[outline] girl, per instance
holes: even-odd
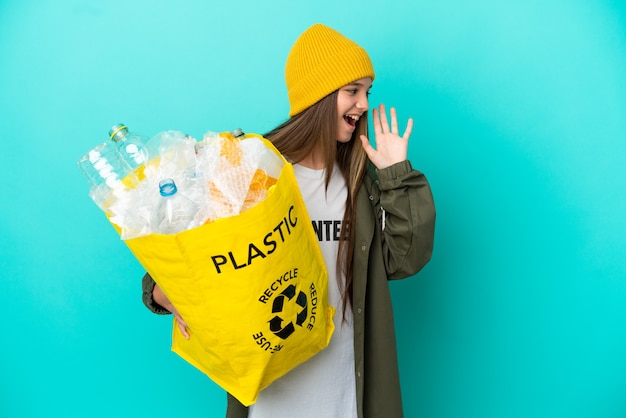
[[[328,347],[262,391],[256,403],[247,409],[229,395],[227,418],[323,417],[327,418],[402,417],[402,411],[392,309],[388,280],[408,277],[419,271],[430,259],[433,245],[435,212],[431,191],[424,175],[413,169],[407,158],[408,141],[413,123],[410,118],[405,132],[400,137],[395,109],[390,108],[390,122],[383,104],[372,111],[376,147],[372,147],[367,136],[368,96],[375,74],[369,57],[363,48],[333,29],[317,23],[301,34],[290,51],[286,65],[286,81],[290,106],[290,119],[265,135],[294,166],[295,174],[320,243],[329,274],[329,302],[338,308],[334,319],[335,331]],[[182,331],[187,336],[186,323],[147,274],[144,280],[144,302],[153,312],[173,312]]]

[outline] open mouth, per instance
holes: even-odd
[[[350,114],[343,116],[344,120],[351,126],[353,127],[355,126],[357,121],[359,120],[360,116],[356,115],[348,115]]]

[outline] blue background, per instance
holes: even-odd
[[[286,119],[288,107],[283,79],[284,60],[293,41],[309,25],[320,21],[339,30],[369,50],[377,72],[370,102],[397,106],[403,125],[411,115],[416,123],[410,149],[411,162],[429,176],[438,208],[435,254],[430,264],[413,279],[392,283],[406,417],[453,418],[616,418],[626,416],[626,85],[626,5],[619,0],[496,0],[256,2],[151,1],[0,0],[0,171],[3,197],[0,221],[0,298],[4,324],[0,332],[0,417],[140,417],[155,416],[220,417],[225,409],[225,395],[219,387],[169,351],[171,318],[153,316],[141,305],[140,280],[144,271],[87,195],[87,186],[76,167],[76,159],[105,138],[110,125],[120,122],[149,135],[174,128],[200,138],[204,132],[242,127],[245,131],[262,133]]]

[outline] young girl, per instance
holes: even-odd
[[[404,133],[400,136],[395,109],[390,108],[390,122],[383,104],[372,110],[376,147],[371,146],[367,136],[368,94],[375,75],[369,56],[359,45],[327,26],[315,24],[301,34],[290,51],[286,65],[286,81],[290,106],[290,119],[265,135],[294,166],[295,174],[320,243],[329,274],[329,302],[338,308],[334,319],[335,331],[328,347],[263,390],[255,404],[246,408],[229,395],[227,418],[305,417],[344,418],[394,418],[403,416],[400,391],[392,308],[388,280],[408,277],[419,271],[430,259],[433,245],[435,210],[429,185],[423,174],[413,169],[407,158],[408,142],[412,127],[411,118]],[[153,312],[175,314],[180,329],[187,337],[186,323],[147,274],[144,280],[144,302]]]

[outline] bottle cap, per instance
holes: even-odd
[[[160,181],[159,186],[159,190],[160,194],[164,197],[174,195],[177,191],[177,187],[173,179],[169,178]]]
[[[236,138],[239,138],[244,136],[244,133],[242,129],[241,128],[237,128],[231,131],[231,135]]]
[[[116,142],[124,138],[128,132],[128,128],[123,124],[121,123],[113,126],[109,131],[109,138],[115,142]]]

